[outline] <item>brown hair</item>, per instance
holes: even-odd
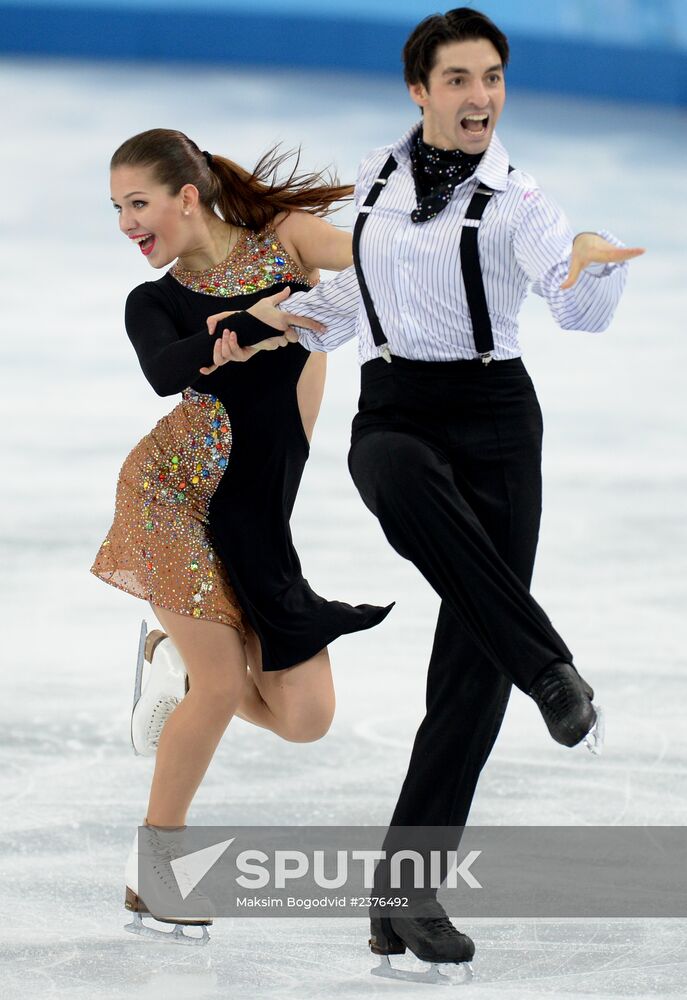
[[[407,40],[403,50],[404,78],[407,85],[421,83],[427,88],[430,74],[436,63],[436,50],[441,45],[452,42],[485,38],[493,44],[499,55],[504,69],[508,63],[510,53],[507,38],[487,16],[471,8],[461,7],[449,11],[444,14],[435,14],[426,18],[417,25]]]
[[[293,156],[293,152],[279,153],[279,146],[275,146],[263,155],[251,172],[225,157],[213,155],[208,159],[194,142],[181,132],[168,129],[151,129],[127,139],[112,155],[110,169],[122,166],[148,166],[153,168],[157,180],[175,194],[188,182],[198,189],[201,203],[214,213],[219,212],[227,223],[259,232],[282,211],[304,210],[323,216],[331,212],[333,202],[351,198],[353,187],[339,184],[336,177],[324,172],[297,175],[301,150],[296,152],[295,164],[286,180],[278,181],[276,175],[285,162]]]

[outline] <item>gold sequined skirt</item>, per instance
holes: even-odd
[[[127,457],[119,473],[113,524],[94,561],[90,571],[109,584],[169,611],[230,625],[245,637],[247,624],[222,565],[213,550],[208,531],[208,506],[227,466],[231,447],[231,429],[224,405],[215,397],[186,389],[181,402],[138,443]]]

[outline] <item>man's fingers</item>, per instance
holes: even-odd
[[[206,321],[209,334],[211,335],[215,333],[218,322],[232,315],[233,312],[227,311],[208,317]]]
[[[275,350],[281,347],[288,346],[289,341],[287,340],[285,336],[275,336],[252,345],[254,351],[262,350],[269,351]]]
[[[626,260],[631,259],[642,254],[645,250],[638,248],[629,249],[627,248],[605,248],[596,252],[585,260],[585,265],[597,263],[609,263],[622,262]]]
[[[288,313],[282,310],[281,314],[287,321],[289,325],[309,329],[318,332],[325,332],[327,327],[323,324],[313,319]]]
[[[645,253],[645,248],[615,248],[611,253],[609,259],[613,261],[622,261],[632,259]]]
[[[590,264],[599,263],[618,263],[633,259],[644,254],[646,248],[618,248],[609,246],[602,249],[595,249],[593,253],[583,259],[573,256],[569,272],[565,280],[559,287],[563,290],[568,289],[574,285],[583,269]]]

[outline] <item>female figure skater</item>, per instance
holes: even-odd
[[[326,356],[307,352],[289,331],[292,323],[322,331],[320,324],[281,312],[273,336],[246,350],[209,317],[248,309],[275,325],[273,305],[287,298],[290,287],[307,289],[317,281],[319,267],[340,271],[352,263],[351,238],[319,218],[353,189],[326,183],[321,175],[291,176],[282,184],[273,177],[283,159],[268,152],[251,174],[227,159],[202,152],[184,133],[156,128],[125,141],[111,160],[112,197],[122,231],[157,270],[177,261],[162,278],[137,286],[127,298],[125,325],[147,380],[159,395],[182,393],[182,401],[131,451],[119,475],[114,523],[91,569],[101,579],[148,602],[179,653],[188,675],[188,690],[162,728],[146,817],[146,852],[164,866],[169,837],[182,836],[187,811],[225,729],[234,714],[292,741],[315,741],[327,732],[335,706],[327,645],[339,635],[375,626],[391,609],[326,601],[308,586],[292,543],[289,522],[323,392]],[[138,894],[137,837],[127,865],[126,907],[136,913],[132,931],[156,933],[139,919],[150,911]],[[171,922],[202,924],[204,942],[213,907],[209,903],[193,921],[167,913],[152,914]],[[250,359],[251,365],[227,364]]]

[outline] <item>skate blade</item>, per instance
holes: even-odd
[[[596,712],[597,718],[594,725],[582,742],[592,755],[599,756],[603,751],[605,739],[605,714],[602,706],[593,705]]]
[[[140,755],[134,744],[133,733],[133,713],[141,696],[142,684],[142,678],[145,655],[145,648],[147,636],[147,622],[142,619],[140,630],[137,656],[133,703],[132,710],[132,717],[130,731],[130,740],[135,755]]]
[[[206,926],[200,925],[202,933],[200,937],[185,933],[184,927],[189,925],[176,924],[171,931],[165,931],[150,927],[143,923],[141,913],[135,913],[131,923],[124,925],[124,930],[143,938],[160,942],[185,946],[204,946],[209,943],[210,937]]]
[[[432,963],[416,960],[412,969],[403,969],[391,965],[389,956],[380,956],[380,964],[371,970],[371,974],[383,978],[411,982],[439,985],[464,985],[472,981],[474,973],[470,962],[456,963]]]

